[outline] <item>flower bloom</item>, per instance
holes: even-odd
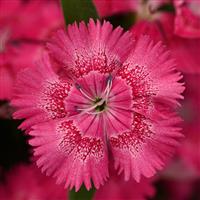
[[[155,194],[155,189],[153,186],[153,181],[155,181],[151,178],[142,178],[140,182],[141,183],[139,183],[134,180],[124,181],[122,175],[119,176],[113,169],[111,166],[110,171],[110,178],[108,182],[98,190],[95,193],[93,199],[96,200],[103,200],[101,199],[108,200],[112,200],[110,199],[119,200],[126,200],[130,199],[141,200],[145,200],[148,196],[148,198],[152,198]]]
[[[198,0],[150,0],[146,1],[138,0],[122,0],[124,1],[116,0],[93,0],[95,6],[97,10],[100,17],[104,17],[111,16],[115,14],[125,13],[130,12],[135,12],[139,19],[149,19],[149,20],[153,19],[160,18],[160,12],[159,8],[164,6],[169,5],[175,9],[175,16],[173,28],[175,34],[181,37],[188,38],[200,38],[200,1]]]
[[[17,72],[23,68],[29,66],[36,60],[41,56],[41,52],[43,48],[43,43],[49,36],[50,32],[64,24],[63,21],[61,11],[57,3],[53,1],[37,1],[39,0],[29,1],[15,0],[9,1],[5,0],[1,0],[0,3],[0,99],[7,100],[11,99],[12,93],[12,89],[16,76]]]
[[[183,84],[178,82],[182,77],[175,69],[175,63],[161,43],[154,44],[148,36],[142,36],[135,41],[131,33],[127,32],[123,33],[123,29],[119,27],[113,30],[112,25],[108,22],[101,23],[91,20],[87,26],[82,21],[79,25],[75,24],[68,26],[66,32],[61,30],[57,32],[48,45],[50,54],[63,66],[65,76],[60,76],[53,71],[49,58],[46,54],[42,61],[34,68],[28,69],[19,74],[14,96],[12,103],[17,110],[14,115],[15,118],[27,118],[21,125],[21,129],[28,129],[33,138],[29,143],[35,147],[35,154],[38,166],[48,174],[52,174],[56,177],[58,183],[65,182],[65,186],[72,188],[74,185],[77,191],[83,182],[87,189],[91,188],[91,178],[97,189],[108,177],[109,153],[114,159],[115,167],[120,173],[124,170],[125,180],[129,180],[132,176],[136,181],[140,181],[141,176],[150,177],[163,167],[178,143],[177,139],[181,137],[180,129],[176,126],[181,120],[173,111],[179,104],[177,100],[182,98]]]
[[[4,184],[0,183],[0,199],[3,200],[56,200],[66,200],[67,198],[67,194],[63,187],[59,185],[56,185],[53,179],[42,174],[38,168],[34,165],[19,165],[10,171],[6,176],[6,180]]]
[[[150,0],[146,1],[138,0],[122,0],[124,1],[118,0],[93,0],[93,2],[99,15],[101,18],[114,15],[127,13],[128,12],[135,12],[135,13],[140,15],[141,16],[147,16],[147,14],[153,14],[153,12],[163,5],[171,3],[170,2],[170,0]]]
[[[174,0],[174,4],[176,9],[176,16],[174,26],[175,24],[175,33],[180,36],[182,37],[191,38],[199,38],[200,36],[200,1],[196,0]]]
[[[200,66],[199,68],[200,62],[199,54],[200,48],[200,39],[196,38],[195,39],[183,38],[174,34],[174,18],[176,17],[170,14],[162,14],[159,19],[150,21],[144,20],[142,20],[138,22],[132,27],[131,31],[136,35],[139,37],[142,34],[147,34],[151,36],[154,40],[155,41],[162,41],[171,51],[177,63],[177,69],[182,72],[192,74],[200,73]]]

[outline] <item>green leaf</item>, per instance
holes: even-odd
[[[94,187],[88,191],[86,190],[85,186],[82,186],[78,192],[74,192],[76,191],[74,189],[70,191],[69,192],[69,200],[92,200],[93,194],[94,196],[95,191]]]
[[[133,27],[133,25],[135,22],[136,16],[135,18],[135,13],[131,12],[126,12],[128,13],[121,13],[106,17],[105,19],[106,21],[110,21],[111,24],[115,27],[120,26],[126,30],[129,30],[132,25]]]
[[[158,8],[158,11],[162,11],[161,12],[163,11],[164,12],[171,12],[175,13],[175,9],[172,4],[165,4],[161,6]]]
[[[92,0],[61,0],[62,4],[62,6],[64,14],[65,20],[66,25],[69,24],[73,23],[74,21],[79,22],[83,20],[83,21],[88,22],[90,18],[97,19],[98,17],[98,15],[94,6],[92,2]]]

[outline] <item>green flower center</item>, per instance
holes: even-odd
[[[95,109],[97,112],[101,112],[101,111],[105,110],[106,106],[106,101],[104,101],[102,102],[102,100],[102,98],[97,97],[95,101],[94,100],[94,105],[98,104],[97,105],[95,108]],[[102,103],[100,104],[99,104],[101,101]]]

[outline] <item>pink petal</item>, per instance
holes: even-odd
[[[119,70],[117,75],[123,79],[125,79],[128,85],[132,87],[133,105],[133,110],[139,113],[147,116],[152,118],[154,113],[157,112],[159,115],[158,111],[159,110],[155,111],[157,101],[171,107],[179,105],[177,100],[183,98],[181,94],[184,90],[183,84],[177,82],[183,77],[178,73],[176,73],[174,60],[170,56],[169,52],[163,47],[161,43],[154,44],[154,42],[147,36],[142,36],[138,38],[138,39],[132,52],[129,57],[123,65]]]
[[[7,17],[8,16],[14,14],[12,13],[17,13],[15,12],[19,9],[21,2],[20,0],[16,0],[12,2],[5,0],[1,0],[0,3],[0,17],[3,18]]]
[[[99,137],[100,136],[93,137],[89,136],[83,132],[80,131],[77,125],[75,125],[73,121],[69,120],[63,120],[61,121],[53,121],[39,125],[33,127],[34,130],[29,133],[34,136],[35,136],[30,142],[31,145],[35,146],[35,154],[38,158],[37,165],[42,168],[42,171],[46,171],[47,175],[53,174],[57,179],[58,183],[64,182],[66,187],[73,188],[74,185],[77,192],[81,186],[83,182],[88,190],[91,188],[91,184],[90,180],[92,180],[96,188],[97,188],[104,183],[108,176],[108,163],[107,152],[104,141],[103,136]],[[97,131],[93,129],[94,133]]]
[[[142,116],[138,114],[134,114],[134,120],[132,126],[132,130],[121,133],[116,136],[114,135],[110,137],[110,143],[115,162],[115,167],[119,169],[119,173],[124,172],[125,180],[129,180],[131,176],[132,177],[139,182],[142,175],[146,177],[150,177],[154,175],[157,170],[161,170],[172,154],[178,144],[177,139],[183,136],[180,133],[180,128],[175,127],[180,120],[177,116],[171,115],[167,119],[156,122],[151,121]]]
[[[192,39],[182,38],[177,36],[173,34],[173,26],[174,16],[172,15],[162,15],[159,20],[150,22],[146,21],[141,21],[135,24],[132,29],[133,33],[138,37],[145,34],[149,35],[156,41],[163,41],[163,42],[171,51],[172,56],[174,57],[177,64],[176,66],[179,70],[183,72],[192,74],[196,73],[200,73],[200,66],[199,68],[200,62],[199,56],[200,46],[200,40],[198,39]]]
[[[12,88],[15,77],[15,76],[9,66],[0,66],[0,99],[3,100],[7,100],[11,98],[12,92]]]
[[[176,8],[175,27],[175,34],[176,34],[182,37],[191,38],[199,38],[200,36],[200,13],[199,9],[200,5],[200,1],[196,0],[174,0],[175,8]]]
[[[136,11],[138,7],[140,2],[137,0],[122,0],[124,1],[118,0],[93,0],[95,6],[97,10],[100,17],[104,17],[114,15],[112,14],[117,14],[132,11]]]
[[[105,185],[95,192],[94,199],[95,200],[131,200],[129,199],[136,200],[144,200],[148,197],[153,197],[155,193],[155,191],[152,184],[152,179],[147,179],[143,178],[140,183],[138,183],[134,180],[124,181],[122,176],[118,176],[115,174],[113,174],[113,175],[110,179]]]
[[[25,3],[20,0],[13,0],[12,2],[4,0],[1,0],[0,9],[0,25],[5,25],[11,29],[12,33],[12,39],[19,39],[17,40],[25,39],[40,40],[44,39],[46,40],[51,32],[57,28],[63,27],[64,23],[62,15],[61,9],[57,1],[49,1],[49,2],[37,0],[32,1]]]
[[[18,166],[13,168],[7,173],[6,174],[5,178],[5,182],[0,184],[0,196],[1,200],[29,200],[33,199],[42,200],[66,200],[67,193],[68,192],[64,190],[62,186],[56,185],[53,179],[42,174],[38,168],[34,165],[20,165]]]
[[[65,106],[66,110],[73,119],[75,123],[79,126],[80,130],[90,135],[100,135],[104,132],[107,134],[118,133],[127,130],[131,127],[132,117],[132,103],[131,88],[122,80],[116,77],[112,81],[112,86],[109,93],[108,98],[105,109],[100,113],[94,109],[87,112],[87,108],[90,108],[94,103],[96,98],[104,99],[105,97],[104,93],[107,86],[107,80],[109,76],[108,74],[104,75],[97,72],[92,72],[89,74],[84,76],[84,78],[79,78],[76,83],[82,88],[80,90],[75,87],[70,91],[69,96],[65,100]],[[83,90],[88,96],[84,95],[80,92]],[[99,130],[95,132],[93,130]]]
[[[36,66],[32,68],[27,69],[19,73],[13,97],[12,104],[16,109],[16,111],[14,114],[14,118],[20,119],[27,118],[20,127],[23,129],[25,129],[35,124],[51,119],[62,118],[66,116],[66,112],[64,106],[64,98],[67,96],[71,86],[68,82],[60,80],[53,70],[50,62],[48,56],[44,56],[43,60]]]
[[[133,44],[132,35],[127,32],[123,34],[123,30],[119,27],[114,30],[112,26],[109,22],[104,22],[102,26],[98,20],[95,25],[95,22],[91,19],[87,27],[84,22],[80,22],[79,27],[75,22],[73,25],[69,25],[66,32],[61,30],[57,32],[53,38],[52,42],[47,45],[50,51],[52,56],[65,65],[65,69],[74,76],[79,77],[89,73],[89,72],[94,70],[103,73],[107,73],[111,72],[116,68],[118,68],[127,57],[130,51]]]
[[[10,100],[12,93],[13,82],[17,73],[23,68],[32,66],[35,61],[41,56],[41,51],[43,48],[43,42],[47,40],[50,35],[52,31],[59,27],[63,27],[64,23],[61,8],[58,3],[58,1],[41,1],[39,0],[29,1],[25,3],[21,0],[0,0],[0,39],[1,43],[0,48],[0,68],[1,74],[3,70],[9,71],[11,76],[1,76],[1,84],[0,93],[5,93],[0,95],[0,99],[6,99]],[[10,79],[12,76],[12,80]]]

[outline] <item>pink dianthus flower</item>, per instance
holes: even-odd
[[[52,31],[64,25],[64,22],[62,17],[62,13],[57,1],[46,1],[36,0],[32,1],[14,0],[1,0],[0,3],[0,100],[10,100],[12,95],[12,88],[15,82],[16,74],[22,69],[28,66],[30,67],[41,55],[43,48],[43,44],[49,37]]]
[[[175,26],[175,33],[180,36],[182,37],[191,38],[199,38],[200,36],[200,1],[198,0],[174,0],[175,10],[176,8]]]
[[[151,36],[154,41],[162,41],[170,50],[177,63],[177,69],[182,72],[192,74],[200,73],[200,59],[198,55],[199,55],[200,47],[200,39],[196,38],[195,39],[183,38],[178,36],[174,34],[174,20],[175,16],[171,14],[162,14],[158,19],[150,21],[144,20],[138,21],[131,29],[132,32],[139,37],[143,34],[147,34]]]
[[[109,154],[114,158],[115,167],[120,173],[124,170],[125,180],[129,180],[132,176],[136,181],[140,181],[141,176],[150,177],[163,167],[178,143],[177,139],[181,137],[180,129],[176,126],[181,120],[173,111],[179,104],[177,100],[183,98],[181,94],[184,89],[183,84],[178,82],[182,76],[175,70],[175,63],[161,43],[154,44],[148,36],[142,36],[135,41],[130,31],[123,33],[123,29],[119,27],[113,30],[112,25],[108,22],[101,23],[91,20],[87,26],[82,21],[79,25],[75,24],[68,26],[66,32],[61,30],[56,33],[48,47],[51,55],[62,65],[65,72],[61,77],[54,72],[48,56],[45,56],[36,68],[28,69],[19,74],[14,97],[12,103],[17,110],[14,115],[15,118],[27,118],[21,125],[21,128],[30,130],[29,134],[33,136],[29,143],[35,147],[34,151],[38,166],[49,175],[53,174],[57,179],[58,183],[65,182],[65,186],[72,188],[74,185],[77,191],[83,182],[87,189],[91,188],[91,179],[97,189],[108,177]]]
[[[3,200],[66,200],[67,198],[67,194],[63,187],[59,185],[56,185],[53,179],[53,178],[43,175],[37,167],[38,166],[32,165],[19,165],[10,171],[7,175],[4,183],[0,183],[0,199]]]
[[[93,2],[99,15],[101,18],[114,15],[117,14],[124,14],[128,12],[133,12],[138,13],[145,16],[147,13],[148,12],[152,12],[152,13],[157,10],[157,9],[163,5],[167,4],[171,1],[169,0],[149,0],[147,1],[139,0],[98,0],[93,0]]]
[[[142,178],[140,182],[141,183],[139,183],[134,180],[124,181],[123,176],[121,175],[117,175],[111,163],[110,166],[110,178],[108,182],[98,190],[95,192],[93,200],[103,200],[101,199],[108,200],[112,200],[110,199],[117,200],[127,200],[131,199],[136,200],[145,200],[148,196],[148,198],[152,198],[155,194],[155,189],[153,185],[153,178]]]

